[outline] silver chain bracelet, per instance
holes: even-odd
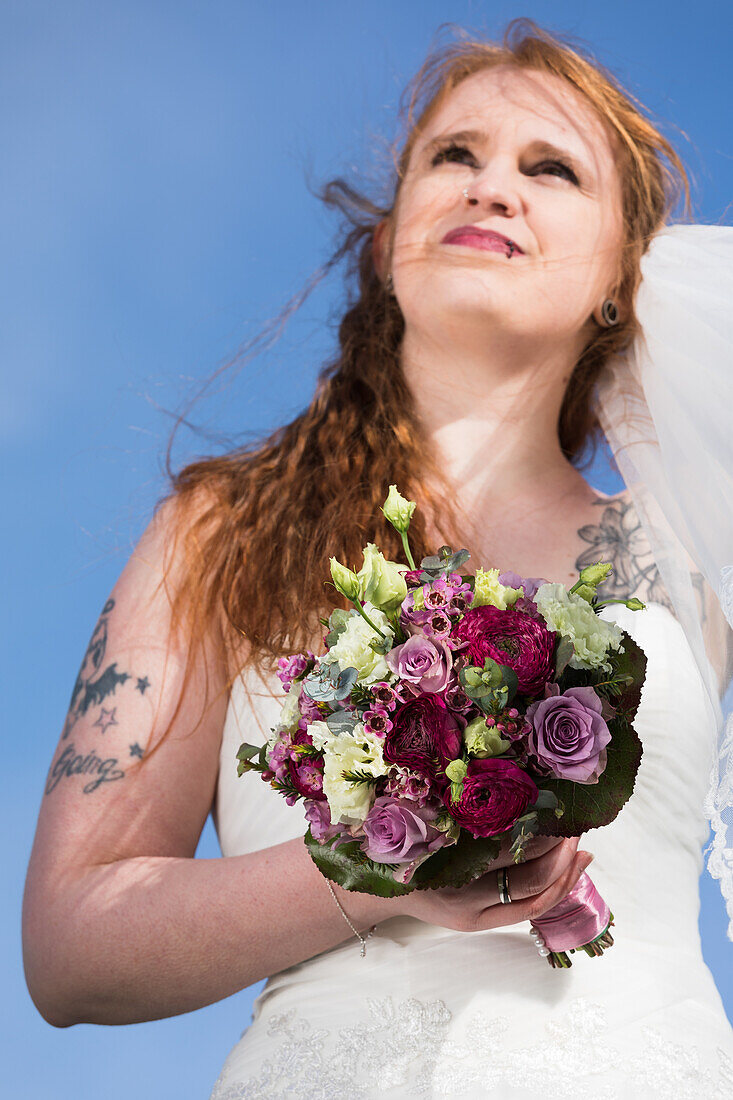
[[[326,879],[328,887],[334,899],[346,921],[361,943],[360,956],[364,959],[366,952],[366,940],[373,935],[376,930],[377,926],[373,925],[364,937],[356,928],[346,913],[338,899],[334,891],[330,881]]]

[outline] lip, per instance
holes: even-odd
[[[524,253],[518,244],[507,237],[495,231],[486,230],[474,225],[465,225],[449,231],[440,243],[447,243],[460,244],[491,251],[500,251],[510,256],[514,253]]]

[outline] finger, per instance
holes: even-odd
[[[525,920],[531,920],[541,916],[565,897],[575,886],[587,863],[587,856],[576,855],[569,867],[545,889],[534,895],[509,903],[490,906],[482,913],[476,927],[482,930],[519,923]]]
[[[578,837],[564,838],[562,843],[556,844],[536,858],[517,864],[503,864],[507,869],[507,886],[512,901],[516,901],[538,893],[544,889],[570,866],[574,857],[579,841]],[[490,872],[477,880],[472,901],[483,907],[501,902],[498,884],[499,874]]]

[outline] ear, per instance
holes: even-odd
[[[388,219],[384,219],[377,224],[374,231],[372,245],[372,255],[375,271],[380,281],[384,282],[388,272],[388,258],[386,254],[388,227]]]
[[[617,292],[615,291],[604,296],[604,298],[598,306],[593,310],[591,315],[597,326],[601,328],[609,327],[603,319],[601,310],[603,302],[606,297],[610,297],[616,305],[619,317],[618,324],[622,324],[626,322],[628,318],[628,312],[624,303]]]

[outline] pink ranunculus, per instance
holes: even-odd
[[[459,801],[452,801],[450,785],[444,792],[443,800],[453,819],[475,837],[495,836],[505,832],[536,801],[539,791],[531,777],[511,760],[504,758],[470,759]]]
[[[387,733],[383,742],[383,755],[386,762],[400,765],[436,781],[440,787],[448,782],[443,770],[448,763],[459,756],[462,748],[462,733],[465,723],[449,710],[441,696],[434,694],[424,694],[406,702],[392,715],[393,727]]]
[[[515,670],[518,678],[518,692],[532,696],[541,693],[545,684],[554,673],[557,635],[548,629],[544,622],[523,611],[510,608],[504,609],[488,604],[469,609],[453,629],[451,637],[466,644],[464,651],[475,665],[482,669],[486,656]]]
[[[419,806],[414,802],[384,795],[377,797],[363,824],[365,838],[361,845],[369,858],[380,863],[407,863],[430,854],[445,843],[447,835],[432,824],[436,816],[435,810]]]
[[[547,683],[544,698],[531,703],[527,709],[526,716],[533,726],[528,738],[528,749],[555,777],[585,784],[596,784],[607,763],[606,747],[613,737],[602,715],[602,701],[592,686],[572,687],[561,693],[559,684]]]
[[[403,643],[392,648],[384,657],[388,666],[402,681],[413,686],[422,692],[434,693],[443,691],[448,683],[453,665],[453,657],[451,647],[444,640],[424,634],[414,634]]]

